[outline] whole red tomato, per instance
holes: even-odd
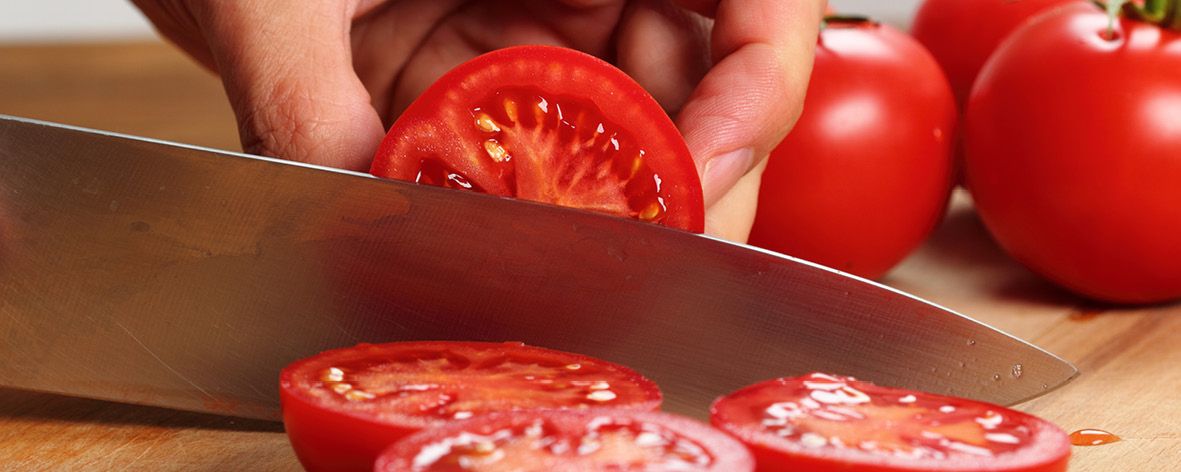
[[[912,35],[930,51],[946,73],[958,103],[964,105],[976,77],[982,66],[1003,40],[1019,26],[1036,14],[1052,7],[1069,3],[1078,3],[1083,0],[925,0],[916,14],[911,30]]]
[[[1042,16],[1017,31],[996,53],[981,73],[968,104],[966,135],[966,178],[982,219],[999,243],[1014,257],[1038,273],[1075,292],[1101,300],[1132,303],[1155,302],[1181,297],[1181,33],[1145,22],[1123,19],[1116,23],[1114,34],[1108,34],[1109,19],[1098,7],[1082,4]]]
[[[865,277],[878,277],[897,263],[926,237],[943,215],[951,184],[951,147],[956,115],[953,97],[939,66],[917,41],[887,25],[863,22],[833,22],[821,33],[803,115],[786,139],[774,150],[762,180],[757,213],[750,239],[751,244],[820,263]]]

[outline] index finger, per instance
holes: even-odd
[[[699,12],[714,13],[715,23],[711,39],[711,55],[715,64],[701,81],[680,113],[677,123],[694,155],[702,180],[707,208],[716,202],[731,189],[740,178],[756,167],[783,138],[801,114],[825,0],[722,0],[718,1],[680,0],[681,5]]]

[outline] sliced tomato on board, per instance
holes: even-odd
[[[301,463],[310,471],[343,470],[370,470],[379,453],[396,440],[419,430],[493,412],[535,409],[569,409],[614,408],[641,411],[657,410],[662,398],[657,386],[631,369],[587,356],[510,343],[446,342],[408,342],[377,345],[362,344],[351,348],[328,351],[292,364],[281,373],[280,393],[285,429]]]
[[[755,384],[718,399],[711,408],[712,424],[734,435],[750,447],[761,471],[807,470],[812,471],[1066,471],[1070,451],[1066,433],[1047,421],[1004,407],[971,400],[878,386],[851,378],[815,373],[800,377],[778,379]]]
[[[392,126],[376,154],[371,170],[374,175],[543,202],[654,222],[699,233],[705,227],[702,190],[695,165],[681,134],[657,102],[635,81],[607,62],[575,50],[546,46],[518,46],[494,51],[464,63],[444,75],[411,104]]]
[[[632,412],[615,410],[582,412],[560,411],[492,415],[418,433],[399,442],[383,453],[374,470],[380,472],[442,472],[465,471],[483,472],[502,471],[531,472],[658,471],[696,471],[741,472],[753,470],[754,461],[743,445],[728,435],[699,422],[670,414]]]

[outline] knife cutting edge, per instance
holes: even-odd
[[[0,359],[0,386],[270,420],[278,417],[277,374],[290,361],[327,349],[359,343],[417,339],[513,340],[595,356],[632,366],[664,387],[667,410],[699,415],[715,396],[755,381],[813,371],[841,373],[888,385],[1009,404],[1036,397],[1072,379],[1078,372],[1072,364],[994,328],[899,291],[791,257],[655,225],[547,205],[374,178],[367,175],[0,115]],[[995,376],[1019,365],[1022,376]]]

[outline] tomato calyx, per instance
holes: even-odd
[[[1110,20],[1108,31],[1108,36],[1113,36],[1116,16],[1121,13],[1126,17],[1138,21],[1149,23],[1181,32],[1181,0],[1147,0],[1140,2],[1125,0],[1117,0],[1109,1],[1093,0],[1094,4],[1107,10]]]

